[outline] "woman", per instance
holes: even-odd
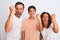
[[[41,32],[40,37],[41,35],[40,39],[41,37],[41,40],[51,40],[52,38],[51,37],[51,33],[53,30],[56,34],[58,31],[58,25],[56,21],[55,14],[52,14],[52,17],[48,12],[44,12],[41,14],[41,18],[43,29]]]

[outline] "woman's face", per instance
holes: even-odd
[[[48,20],[49,20],[48,14],[44,13],[46,14],[43,14],[42,20],[44,25],[47,25],[48,24]]]
[[[31,8],[29,12],[29,14],[31,17],[35,17],[34,16],[36,12],[35,9]]]

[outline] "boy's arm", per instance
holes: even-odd
[[[39,28],[38,26],[39,31],[42,31],[43,27],[42,29],[42,24],[40,16],[40,14],[37,14],[36,16],[38,23]]]
[[[25,40],[25,32],[23,30],[21,35],[22,39],[20,40]]]
[[[25,40],[25,21],[23,19],[22,24],[22,29],[21,36],[21,40]]]

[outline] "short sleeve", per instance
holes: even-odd
[[[26,22],[22,21],[22,31],[25,31],[25,23]]]

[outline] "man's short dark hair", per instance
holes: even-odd
[[[16,8],[16,5],[20,4],[23,5],[23,9],[24,8],[24,4],[21,2],[17,2],[15,5]]]
[[[31,8],[35,9],[36,12],[36,7],[34,6],[29,6],[28,9],[29,12]]]

